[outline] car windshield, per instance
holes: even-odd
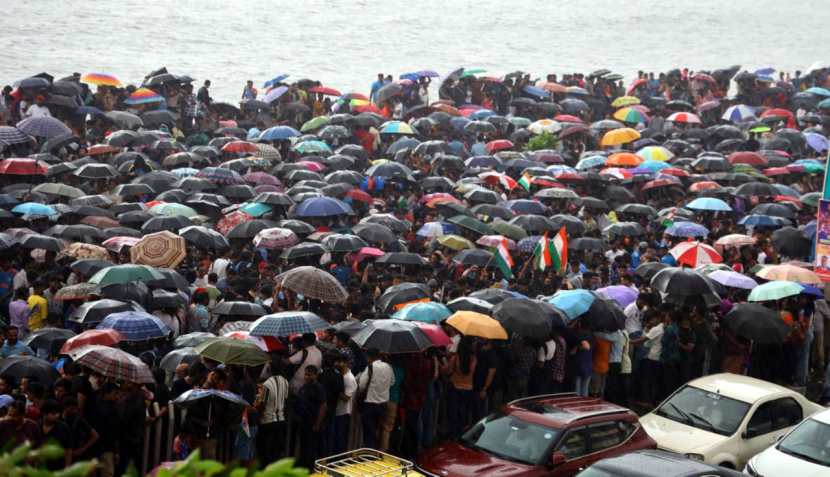
[[[830,425],[818,421],[814,419],[808,419],[797,427],[778,444],[777,449],[782,452],[807,461],[820,465],[830,467]]]
[[[657,410],[656,414],[696,428],[727,436],[733,434],[738,428],[749,408],[750,404],[697,388],[685,385]]]
[[[480,421],[461,437],[461,441],[465,446],[483,451],[505,459],[532,465],[536,465],[542,462],[558,435],[557,430],[527,422],[512,416],[496,412]]]

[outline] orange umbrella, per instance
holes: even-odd
[[[641,138],[640,133],[634,129],[630,128],[620,128],[609,131],[602,137],[601,146],[605,147],[612,146],[616,146],[633,142]]]
[[[805,268],[787,264],[781,265],[771,265],[765,266],[755,274],[757,277],[772,281],[788,281],[811,284],[818,284],[822,282],[819,276],[812,271]]]
[[[480,313],[469,311],[458,311],[448,318],[445,322],[466,336],[473,336],[488,339],[499,339],[503,340],[508,338],[507,332],[498,321],[486,315]]]
[[[645,161],[642,158],[632,153],[624,152],[622,153],[617,153],[610,156],[606,162],[606,166],[627,167],[635,167],[639,165]]]
[[[130,249],[131,259],[132,263],[141,264],[157,267],[161,267],[174,268],[180,264],[186,256],[186,247],[184,238],[168,231],[162,231],[146,235]]]

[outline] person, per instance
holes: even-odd
[[[384,80],[384,73],[378,73],[377,80],[372,83],[370,87],[370,101],[375,102],[376,98],[376,94],[379,89],[383,87],[385,83]]]
[[[31,313],[28,303],[28,289],[21,288],[14,291],[14,300],[10,303],[8,308],[9,312],[9,325],[18,328],[19,338],[25,339],[30,334],[29,325],[29,321]]]
[[[416,353],[407,357],[404,363],[403,381],[401,389],[401,406],[403,418],[403,435],[401,449],[402,456],[406,458],[414,458],[418,455],[422,438],[423,429],[422,414],[427,406],[427,398],[433,372],[433,360],[422,353]]]
[[[198,289],[193,296],[193,301],[187,315],[187,333],[198,332],[207,332],[210,328],[210,314],[207,307],[209,298],[208,294],[202,289]]]
[[[321,455],[324,425],[327,409],[327,400],[326,389],[318,380],[320,371],[317,366],[310,364],[304,367],[304,383],[300,388],[297,395],[295,418],[300,440],[300,456],[298,460],[299,465],[308,468],[313,468],[315,460]]]
[[[92,457],[88,452],[96,443],[100,437],[97,432],[79,412],[78,400],[74,397],[69,397],[63,400],[63,419],[67,426],[69,431],[69,441],[65,449],[66,454],[69,462],[88,459]]]
[[[206,79],[204,82],[202,87],[200,87],[197,93],[196,98],[201,110],[209,111],[212,101],[209,91],[211,85],[211,81]]]
[[[46,100],[45,94],[37,94],[34,98],[34,102],[29,106],[23,114],[22,118],[25,119],[29,118],[46,117],[52,117],[49,107],[45,104]]]
[[[243,89],[241,100],[244,101],[251,101],[256,99],[258,94],[258,90],[254,86],[253,80],[247,80],[246,85]]]
[[[474,377],[477,365],[477,357],[473,349],[473,341],[471,336],[462,336],[456,353],[451,356],[446,373],[450,380],[450,387],[447,402],[447,412],[449,434],[455,436],[460,435],[462,431],[470,421],[470,416],[476,404],[474,393]]]
[[[339,352],[335,360],[335,366],[342,376],[343,380],[343,390],[339,396],[335,410],[334,425],[335,438],[331,450],[332,454],[337,454],[347,451],[349,446],[348,439],[352,417],[353,407],[353,399],[357,390],[357,381],[350,368],[348,358],[344,353]]]
[[[363,447],[377,448],[381,420],[385,413],[386,406],[389,400],[390,389],[394,383],[394,374],[391,366],[382,360],[380,352],[377,348],[371,348],[367,350],[368,366],[357,378],[358,386],[359,402],[362,406],[360,412],[363,429]]]
[[[326,353],[323,358],[323,367],[319,377],[319,381],[325,389],[326,399],[326,418],[323,424],[321,452],[324,456],[334,454],[333,450],[336,437],[336,408],[345,389],[344,377],[336,366],[337,360],[342,359],[339,352],[333,350]]]
[[[292,393],[296,395],[305,382],[305,369],[309,366],[314,366],[319,370],[322,364],[322,354],[320,350],[316,345],[316,336],[312,333],[304,333],[300,339],[301,349],[297,351],[288,358],[288,364],[293,366],[295,370],[290,381],[290,388]]]
[[[71,441],[70,430],[66,423],[61,420],[62,408],[60,404],[54,400],[50,399],[43,402],[40,411],[42,416],[41,421],[41,433],[45,442],[52,442],[61,446],[64,450],[64,457],[58,461],[54,459],[47,463],[47,467],[52,470],[56,470],[70,466],[73,460],[73,454],[71,450]]]
[[[120,417],[117,405],[119,390],[115,384],[110,382],[104,382],[99,389],[94,413],[90,413],[90,423],[99,437],[90,453],[96,455],[100,464],[99,470],[101,477],[113,477],[115,469],[115,457],[118,447],[118,441]]]
[[[0,347],[0,358],[6,358],[19,355],[34,356],[33,350],[28,346],[18,340],[18,335],[19,331],[17,327],[11,326],[6,329],[6,338],[2,347]]]
[[[589,388],[593,372],[593,339],[587,328],[587,324],[581,320],[576,331],[574,342],[570,349],[570,353],[572,361],[575,391],[577,395],[585,397],[589,396]]]
[[[48,300],[42,295],[46,285],[41,281],[37,281],[34,285],[34,292],[28,297],[27,302],[31,311],[29,319],[29,330],[35,331],[45,326],[48,313]]]

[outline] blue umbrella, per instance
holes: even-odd
[[[756,214],[751,214],[744,217],[738,221],[738,225],[758,227],[768,227],[775,228],[792,224],[789,220],[785,218],[773,216]]]
[[[517,244],[517,249],[522,252],[527,253],[532,253],[542,236],[538,235],[532,235],[527,237],[520,240]]]
[[[247,134],[246,139],[250,141],[251,140],[257,139],[260,135],[261,134],[261,130],[255,127],[249,130]]]
[[[828,139],[824,136],[818,133],[813,132],[809,132],[804,134],[807,144],[815,151],[821,153],[827,151],[830,146]]]
[[[468,168],[488,168],[497,169],[501,167],[502,163],[499,159],[494,156],[484,155],[480,156],[475,156],[468,158],[465,162],[465,166]]]
[[[264,85],[265,88],[269,88],[274,86],[286,79],[291,75],[285,74],[279,74],[273,78],[272,79],[265,82]]]
[[[426,222],[416,233],[417,237],[434,238],[455,233],[456,229],[454,225],[448,223],[436,222]]]
[[[801,284],[804,289],[801,293],[802,294],[813,296],[817,298],[823,298],[824,296],[822,290],[817,287],[813,285],[807,284]]]
[[[276,126],[269,128],[262,132],[259,137],[260,141],[271,141],[286,140],[292,137],[298,137],[302,135],[299,131],[289,126]]]
[[[98,329],[113,329],[118,331],[124,335],[127,341],[141,341],[166,337],[171,331],[167,325],[157,317],[149,313],[138,311],[125,311],[111,314],[95,327]]]
[[[237,405],[244,406],[249,406],[248,402],[240,396],[231,392],[226,390],[208,389],[192,389],[185,392],[175,399],[173,403],[177,405],[187,406],[203,399],[214,398],[218,398]]]
[[[399,79],[409,79],[413,81],[417,81],[419,79],[423,77],[427,77],[431,78],[435,77],[439,77],[438,73],[432,70],[420,70],[420,71],[405,73],[400,75]]]
[[[296,206],[294,213],[297,217],[320,217],[353,214],[353,209],[346,203],[337,199],[329,197],[313,197],[305,200]]]
[[[284,94],[288,91],[288,87],[284,86],[281,86],[274,88],[267,92],[265,96],[263,97],[263,101],[269,104],[278,99]]]
[[[457,116],[450,119],[450,124],[455,130],[459,131],[463,131],[465,126],[471,121],[467,118],[462,116]]]
[[[826,109],[830,108],[830,98],[828,98],[821,101],[817,104],[817,108],[822,109]]]
[[[692,222],[684,222],[676,222],[666,229],[666,234],[678,237],[704,237],[708,235],[709,231],[705,226]]]
[[[267,213],[271,212],[272,209],[270,205],[263,203],[246,203],[238,209],[254,217],[259,217]]]
[[[600,155],[593,155],[580,160],[575,167],[578,170],[586,170],[599,167],[603,167],[607,161],[607,157]]]
[[[21,131],[32,136],[50,138],[65,135],[71,135],[73,131],[59,120],[52,117],[38,116],[40,117],[29,117],[17,123],[16,127]]]
[[[500,204],[518,214],[534,214],[541,215],[545,213],[546,209],[545,205],[535,200],[523,199],[515,199],[502,202],[504,203]]]
[[[804,92],[820,96],[827,98],[830,98],[830,90],[827,89],[822,87],[813,87],[806,89]]]
[[[650,160],[652,161],[646,161],[640,164],[637,168],[641,168],[646,169],[651,172],[657,172],[663,169],[669,168],[672,166],[664,162]]]
[[[573,320],[587,312],[597,297],[586,290],[579,289],[577,290],[568,290],[559,292],[547,300],[550,303],[565,314],[569,320]]]
[[[550,92],[541,88],[532,85],[528,85],[523,88],[523,92],[528,94],[534,96],[541,98],[550,98]]]
[[[474,112],[470,114],[469,119],[474,120],[482,120],[488,117],[496,115],[494,111],[487,109],[482,109]]]
[[[297,334],[312,333],[318,330],[328,328],[330,325],[314,313],[301,311],[288,311],[267,315],[258,319],[251,324],[249,330],[251,336],[264,336],[283,337]]]
[[[31,216],[55,216],[58,212],[48,205],[32,202],[27,202],[16,205],[12,210],[12,212]]]
[[[796,190],[789,186],[782,184],[772,184],[774,188],[779,191],[780,195],[784,195],[789,196],[796,198],[800,198],[801,193],[800,195]]]
[[[732,211],[732,208],[727,203],[720,199],[708,197],[700,197],[688,203],[685,207],[689,209],[711,211]]]
[[[436,324],[449,317],[453,312],[446,306],[440,303],[429,302],[423,303],[415,303],[407,305],[392,315],[392,318],[412,321],[416,321]]]

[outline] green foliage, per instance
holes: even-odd
[[[527,146],[527,150],[532,151],[548,149],[557,149],[559,145],[560,141],[558,137],[547,132],[543,132],[542,134],[535,136],[528,141]]]
[[[83,477],[90,476],[98,464],[97,460],[78,462],[65,469],[54,471],[46,470],[45,465],[46,461],[63,458],[64,452],[60,446],[49,444],[34,450],[30,444],[24,444],[0,455],[0,476],[7,477]],[[293,459],[288,458],[277,461],[260,470],[250,469],[236,465],[226,465],[213,460],[201,459],[197,449],[184,461],[177,463],[172,469],[159,469],[157,477],[309,477],[308,470],[294,466]],[[138,472],[131,468],[126,475],[132,477],[138,477]]]

